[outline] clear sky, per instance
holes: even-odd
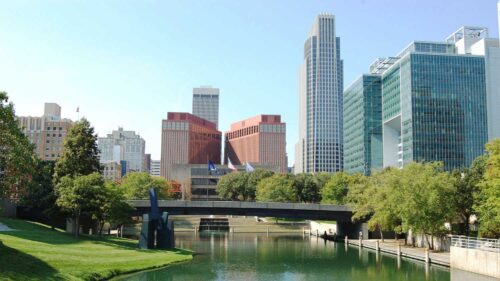
[[[137,130],[146,141],[146,152],[152,154],[153,159],[159,159],[161,147],[161,121],[168,111],[191,111],[192,88],[202,85],[211,85],[221,89],[220,114],[220,129],[225,132],[231,123],[258,114],[280,114],[287,125],[287,147],[289,166],[293,164],[294,146],[298,136],[298,70],[302,62],[303,44],[315,16],[323,11],[336,15],[337,35],[341,37],[341,55],[344,60],[344,83],[346,87],[378,57],[394,55],[414,40],[442,40],[463,25],[484,26],[490,28],[490,37],[498,37],[496,0],[324,0],[282,1],[272,0],[152,1],[60,0],[48,1],[0,0],[0,90],[7,91],[15,104],[18,115],[42,116],[44,102],[55,102],[62,106],[63,117],[77,119],[76,108],[80,106],[80,115],[88,118],[101,137],[121,125],[125,130]]]

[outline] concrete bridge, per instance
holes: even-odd
[[[341,205],[308,204],[302,203],[249,202],[239,201],[192,201],[170,200],[158,200],[160,211],[166,211],[172,215],[226,215],[249,216],[292,218],[315,220],[329,220],[337,222],[337,234],[341,237],[348,236],[352,239],[358,238],[359,232],[362,228],[362,223],[351,223],[352,211],[349,207]],[[129,200],[128,202],[136,208],[136,215],[141,215],[150,211],[150,200]]]

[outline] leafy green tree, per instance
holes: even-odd
[[[91,174],[95,172],[101,172],[101,168],[99,160],[97,141],[97,134],[94,133],[94,128],[92,128],[89,121],[83,118],[71,127],[64,141],[64,147],[62,155],[56,163],[54,174],[54,180],[55,184],[59,183],[62,177],[67,176],[74,177]]]
[[[274,172],[268,170],[262,169],[257,169],[254,171],[249,173],[245,172],[233,172],[225,175],[221,177],[217,184],[217,189],[218,196],[222,199],[226,200],[241,201],[251,201],[255,200],[256,194],[256,188],[259,182],[263,179],[274,175]]]
[[[106,222],[117,225],[122,225],[131,221],[131,217],[134,210],[135,210],[130,204],[125,201],[126,200],[123,189],[122,189],[113,182],[105,182],[104,187],[103,200],[102,204],[99,209],[99,211],[94,214],[94,218],[98,221],[99,228],[98,231],[99,235],[102,235],[102,231],[104,226]]]
[[[221,177],[217,184],[216,191],[219,197],[226,200],[232,200],[234,201],[245,200],[249,197],[246,196],[247,184],[249,176],[249,173],[241,172],[232,172]]]
[[[245,194],[244,193],[246,200],[251,200],[249,201],[255,200],[256,196],[256,189],[259,182],[264,179],[273,176],[275,173],[272,171],[258,168],[253,171],[254,172],[248,173],[248,179],[246,183]]]
[[[36,157],[34,153],[34,147],[20,129],[15,117],[15,112],[13,103],[9,101],[8,96],[6,92],[0,92],[0,198],[5,198],[18,199],[32,179],[32,173],[34,172],[36,164]]]
[[[39,208],[44,209],[48,208],[54,204],[56,199],[55,195],[54,186],[52,180],[54,169],[54,161],[47,161],[37,160],[36,163],[37,164],[32,176],[32,182],[27,187],[25,191],[20,199],[20,203],[22,206]]]
[[[357,183],[363,175],[359,174],[355,174],[351,175],[345,172],[338,172],[333,174],[333,175],[321,190],[322,203],[331,204],[339,204],[341,205],[346,203],[346,197],[348,193],[350,185]]]
[[[149,199],[149,190],[153,187],[156,191],[159,199],[168,199],[172,198],[172,187],[170,183],[163,178],[151,176],[150,174],[142,172],[133,172],[128,174],[123,178],[121,183],[120,188],[124,190],[124,195],[126,199]]]
[[[317,174],[315,174],[315,179],[317,183],[319,190],[323,190],[322,189],[331,178],[332,176],[333,175],[327,172],[321,172]]]
[[[470,168],[458,169],[453,171],[453,175],[455,178],[455,193],[454,199],[457,213],[459,218],[462,223],[460,224],[462,227],[460,231],[460,234],[470,235],[470,229],[469,225],[470,219],[474,212],[473,208],[480,192],[480,187],[479,185],[483,178],[486,167],[486,162],[487,158],[485,154],[475,159]]]
[[[100,173],[95,172],[88,175],[72,177],[68,175],[61,178],[59,182],[56,186],[56,190],[57,198],[56,203],[62,210],[70,215],[73,219],[75,229],[74,230],[75,236],[78,237],[80,225],[80,220],[83,215],[87,215],[91,217],[100,216],[101,208],[105,203],[107,194],[102,177],[101,177]]]
[[[486,168],[484,176],[484,180],[480,183],[480,190],[476,200],[474,209],[477,213],[479,222],[479,234],[484,237],[491,237],[495,238],[500,236],[500,139],[496,139],[485,145],[488,152],[488,156],[486,164]]]
[[[260,181],[257,187],[256,197],[257,201],[272,202],[298,202],[298,195],[294,187],[294,183],[293,176],[289,175],[281,174],[276,174],[272,176],[264,179]]]
[[[454,203],[450,198],[453,198],[454,192],[454,179],[450,173],[444,172],[442,163],[411,163],[403,168],[398,182],[400,194],[397,198],[399,213],[401,218],[403,231],[411,229],[417,233],[422,233],[425,237],[428,245],[432,250],[434,245],[429,243],[429,236],[439,236],[446,232],[444,226],[445,222],[450,222],[454,217],[456,213]]]
[[[319,202],[321,199],[318,183],[314,175],[305,173],[304,173],[293,176],[293,186],[298,197],[298,201],[306,203]]]
[[[383,231],[393,231],[397,234],[402,232],[401,226],[400,207],[399,203],[401,199],[401,194],[399,188],[400,184],[399,182],[401,170],[392,168],[390,168],[380,172],[374,172],[371,177],[368,177],[368,185],[364,193],[365,199],[368,202],[372,215],[368,221],[368,226],[371,231],[379,230],[383,242],[384,239]]]

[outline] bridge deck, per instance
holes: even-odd
[[[161,210],[167,211],[173,215],[227,215],[258,216],[311,219],[332,220],[346,222],[350,222],[352,214],[351,210],[348,206],[336,205],[313,204],[295,203],[255,202],[229,201],[192,201],[170,200],[159,200],[158,204]],[[150,205],[149,200],[128,200],[136,209],[138,214],[148,212]]]

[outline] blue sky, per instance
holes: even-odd
[[[293,165],[294,147],[298,134],[298,69],[302,62],[303,44],[315,16],[323,11],[336,15],[337,35],[341,37],[341,54],[344,60],[344,83],[346,87],[359,75],[364,72],[375,58],[394,55],[414,40],[442,40],[463,25],[485,26],[490,29],[490,37],[498,37],[496,0],[458,0],[454,1],[398,0],[285,1],[269,0],[247,1],[239,0],[183,1],[90,1],[55,0],[51,1],[1,1],[0,8],[0,90],[7,91],[14,102],[18,115],[42,115],[44,102],[58,102],[63,108],[63,117],[77,119],[76,106],[80,106],[80,115],[88,118],[101,136],[120,126],[139,132],[146,141],[146,151],[159,160],[161,147],[161,121],[168,111],[191,111],[192,88],[203,84],[221,88],[220,117],[220,129],[225,132],[231,123],[258,114],[280,114],[287,125],[287,148],[289,164]]]

